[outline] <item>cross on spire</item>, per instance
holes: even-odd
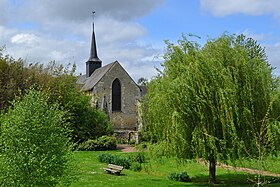
[[[86,67],[87,77],[88,77],[98,68],[102,67],[101,66],[102,61],[98,58],[97,51],[96,41],[95,36],[94,25],[94,21],[95,11],[92,12],[93,22],[92,39],[91,44],[90,57],[88,61],[86,62],[87,68]]]

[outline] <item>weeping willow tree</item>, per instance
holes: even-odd
[[[273,95],[277,90],[273,82],[272,69],[268,63],[264,49],[254,40],[243,35],[235,36],[225,34],[217,39],[209,40],[202,48],[198,43],[188,40],[184,35],[177,45],[167,42],[167,50],[165,55],[164,70],[148,84],[148,93],[144,99],[143,108],[146,132],[161,145],[161,149],[166,153],[181,158],[203,158],[209,161],[209,183],[216,183],[216,160],[234,160],[241,157],[258,156],[262,145],[266,151],[278,150],[276,142],[279,131],[279,122],[271,118],[271,113],[273,102]]]

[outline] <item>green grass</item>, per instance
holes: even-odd
[[[108,187],[112,186],[133,187],[169,187],[176,186],[174,187],[203,186],[208,186],[207,182],[208,180],[208,168],[192,161],[182,162],[178,162],[174,159],[169,158],[155,159],[149,159],[147,163],[143,164],[141,172],[135,172],[130,170],[124,169],[121,176],[119,176],[108,174],[102,169],[108,165],[104,163],[100,163],[97,159],[97,155],[104,153],[126,155],[134,153],[124,153],[117,151],[109,151],[103,152],[75,152],[74,154],[78,168],[77,173],[79,179],[72,184],[71,187]],[[218,186],[251,186],[253,185],[247,182],[248,178],[254,179],[254,176],[239,172],[230,171],[218,168],[217,169],[217,178]],[[177,182],[169,180],[167,177],[169,173],[186,171],[194,182],[190,183]],[[280,186],[280,184],[272,184],[268,186]]]

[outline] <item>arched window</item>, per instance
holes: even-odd
[[[112,84],[112,111],[121,111],[121,85],[119,80],[117,79],[115,79]]]

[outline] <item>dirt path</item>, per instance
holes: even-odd
[[[132,146],[128,144],[118,144],[117,147],[117,149],[121,150],[123,152],[137,152],[137,150]]]
[[[228,165],[220,163],[218,163],[217,166],[225,169],[244,172],[251,174],[259,174],[263,176],[279,177],[280,177],[280,174],[267,171],[253,169],[240,167],[235,167]]]
[[[217,164],[217,168],[218,167],[225,169],[236,171],[245,172],[251,174],[259,174],[263,176],[280,177],[280,174],[279,173],[275,173],[267,171],[260,170],[247,168],[241,167],[236,167],[228,165],[221,163],[218,162]],[[200,159],[198,160],[197,161],[197,162],[203,165],[208,166],[208,162],[204,161]]]

